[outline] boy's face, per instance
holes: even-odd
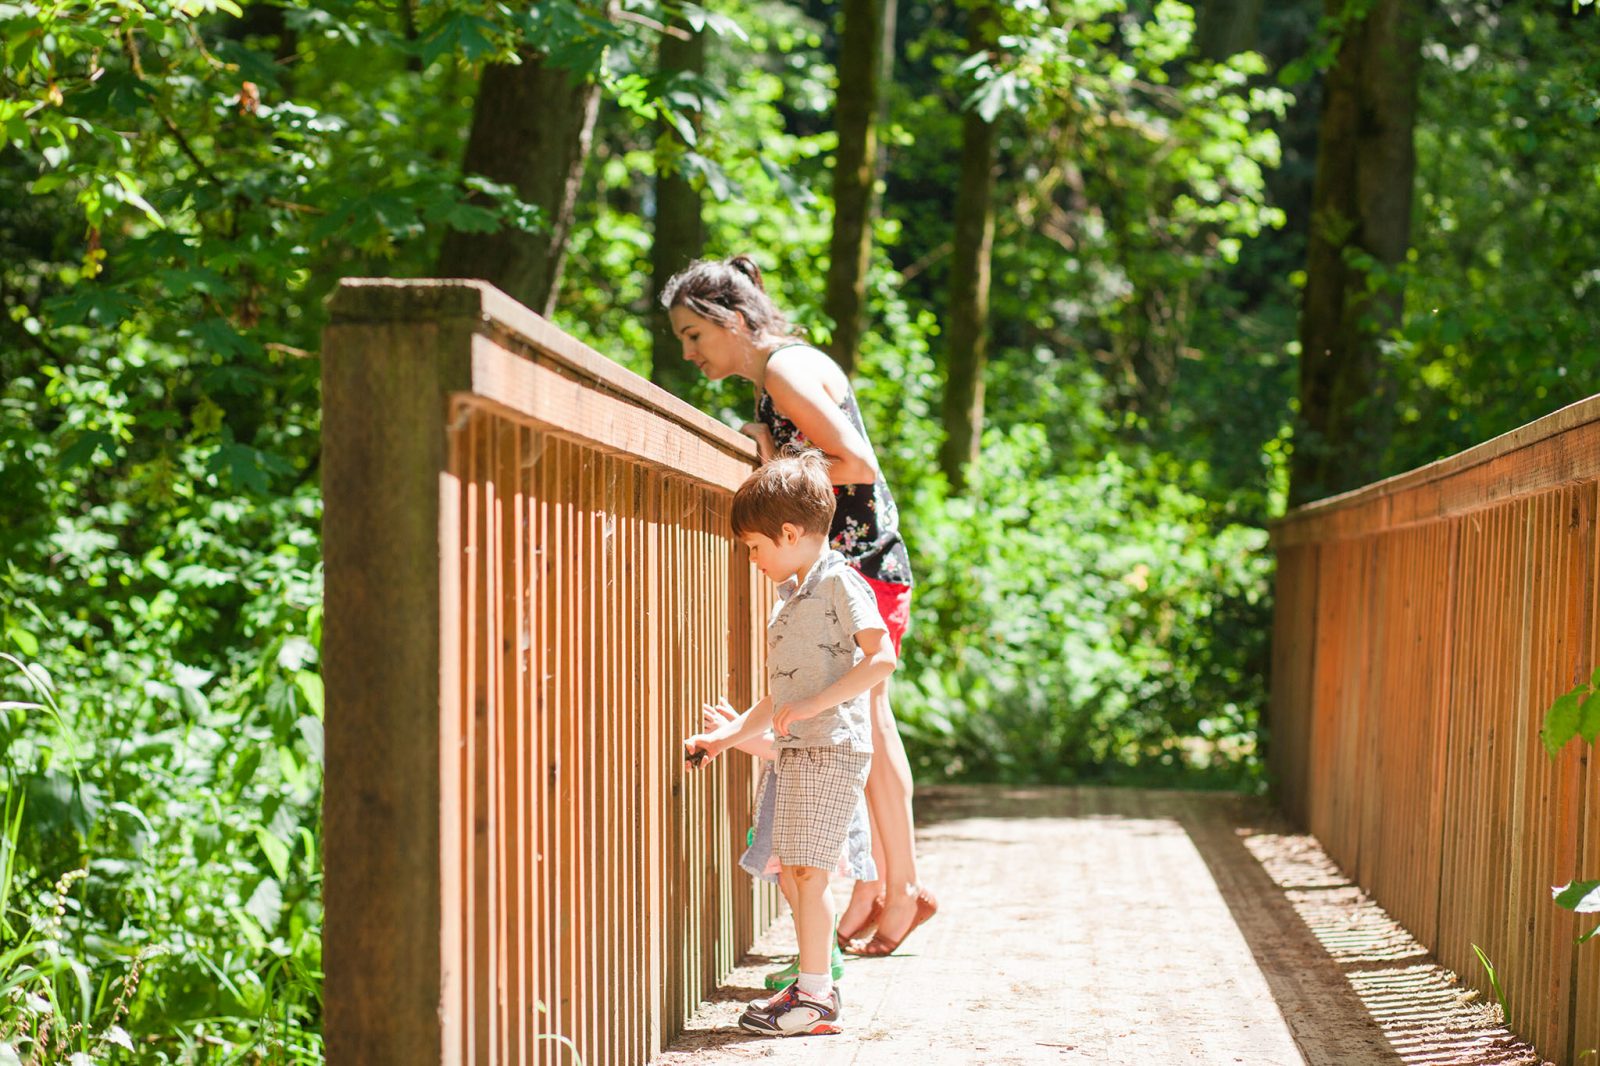
[[[755,532],[741,534],[741,539],[749,551],[752,563],[769,579],[778,584],[796,576],[802,567],[815,558],[815,552],[795,525],[785,522],[777,540]]]

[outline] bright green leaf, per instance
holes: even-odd
[[[1555,902],[1563,908],[1581,913],[1589,913],[1600,912],[1600,879],[1599,880],[1574,881],[1564,886],[1553,887],[1552,892]]]
[[[237,925],[252,949],[258,952],[264,950],[267,941],[258,923],[241,907],[236,906],[229,909],[235,919]],[[238,991],[236,985],[229,983],[236,995],[243,996]]]
[[[289,846],[272,833],[266,826],[257,825],[255,831],[256,837],[276,877],[281,881],[287,877],[290,852]]]
[[[295,675],[295,683],[307,705],[318,719],[324,717],[325,694],[323,680],[316,672],[302,670]]]
[[[118,171],[114,176],[117,184],[116,188],[121,191],[115,193],[114,197],[139,209],[153,222],[159,226],[165,226],[165,221],[158,211],[145,199],[137,183],[131,175]]]
[[[666,119],[686,145],[693,148],[698,146],[699,137],[698,132],[690,121],[685,116],[674,110],[670,110],[665,113]]]
[[[324,736],[323,723],[318,717],[304,716],[297,720],[296,726],[311,752],[313,759],[320,765],[324,760]]]
[[[1540,735],[1548,753],[1553,757],[1557,755],[1563,746],[1578,733],[1582,689],[1575,689],[1557,698],[1547,711],[1543,729]]]
[[[29,191],[35,195],[43,195],[53,191],[63,185],[68,179],[69,175],[63,171],[53,171],[41,176],[30,186]]]
[[[282,911],[282,889],[279,880],[269,877],[264,879],[257,885],[243,909],[258,923],[264,932],[271,933],[277,926]]]
[[[282,745],[276,748],[278,758],[279,768],[284,780],[293,789],[297,791],[303,789],[306,785],[306,772],[296,757],[295,753],[289,745]]]
[[[1591,691],[1583,700],[1579,711],[1578,732],[1585,742],[1594,743],[1600,736],[1600,693]]]
[[[39,642],[32,634],[16,626],[7,629],[7,635],[24,657],[31,658],[37,655],[39,650]]]

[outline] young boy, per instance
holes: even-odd
[[[769,729],[757,738],[736,744],[737,749],[753,756],[763,763],[752,826],[748,831],[746,849],[739,859],[739,866],[754,878],[778,885],[792,910],[796,903],[788,895],[789,885],[780,879],[781,867],[772,846],[776,803],[776,770],[777,752]],[[872,854],[872,842],[866,805],[857,805],[848,829],[846,843],[836,871],[841,876],[872,883],[879,875]],[[702,726],[705,731],[715,730],[740,715],[724,699],[715,705],[703,704]],[[768,990],[782,991],[798,979],[799,963],[797,958],[788,965],[765,974],[763,982]],[[836,937],[830,949],[830,972],[835,982],[843,976],[843,953]]]
[[[686,738],[684,745],[692,765],[754,738],[771,726],[778,757],[774,844],[786,897],[791,900],[799,949],[799,979],[772,999],[754,1002],[739,1019],[742,1029],[779,1036],[836,1032],[841,1005],[829,965],[834,916],[827,875],[836,867],[864,788],[872,751],[866,694],[894,671],[897,660],[870,586],[827,542],[835,501],[825,456],[813,452],[766,463],[743,484],[733,500],[732,527],[749,550],[752,563],[779,586],[780,601],[767,625],[768,695],[739,717],[714,730]]]

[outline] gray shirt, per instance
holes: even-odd
[[[869,629],[886,630],[871,587],[837,550],[826,550],[797,589],[793,579],[778,588],[780,600],[767,624],[767,673],[774,708],[811,697],[836,682],[865,655],[853,639],[858,632]],[[859,753],[872,752],[868,697],[865,693],[814,716],[791,724],[791,733],[774,736],[777,749],[836,747]]]

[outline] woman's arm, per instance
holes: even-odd
[[[750,422],[744,424],[740,429],[741,433],[751,438],[757,446],[759,461],[764,464],[773,460],[776,456],[777,450],[770,429],[762,422]]]
[[[878,472],[869,444],[854,427],[825,387],[824,372],[829,367],[837,370],[829,360],[826,367],[821,364],[828,357],[813,349],[796,346],[782,351],[767,364],[763,386],[770,395],[777,410],[792,422],[801,433],[830,459],[831,483],[844,485],[870,483],[877,479]]]

